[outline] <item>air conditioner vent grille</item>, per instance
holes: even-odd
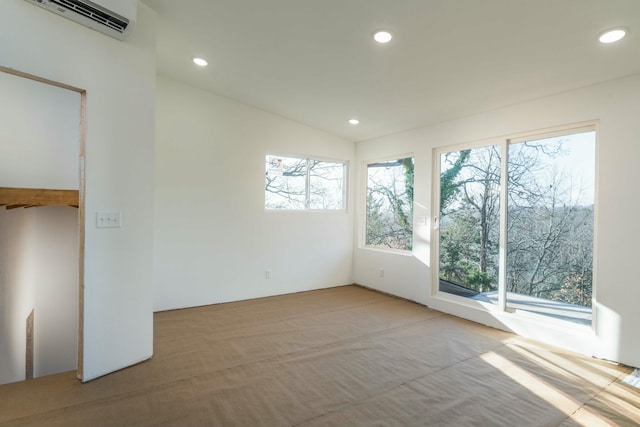
[[[106,26],[120,33],[124,33],[129,23],[125,18],[119,19],[111,14],[106,13],[97,8],[90,5],[85,1],[69,0],[50,0],[50,3],[58,5],[66,9],[71,10],[91,20]]]
[[[132,33],[135,27],[137,15],[138,0],[25,0],[28,2],[70,20],[119,40],[122,41]]]

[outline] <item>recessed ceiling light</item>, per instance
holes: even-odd
[[[361,122],[357,119],[353,118],[348,120],[349,124],[353,125],[357,125]]]
[[[198,57],[194,57],[193,60],[194,63],[199,66],[204,67],[208,65],[208,63],[205,59]]]
[[[390,32],[386,31],[376,31],[373,36],[375,41],[382,44],[387,43],[393,38],[392,34]]]
[[[623,28],[616,28],[605,31],[598,36],[598,40],[602,43],[608,44],[609,43],[613,43],[623,38],[626,34],[626,30]]]

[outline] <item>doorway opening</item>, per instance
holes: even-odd
[[[84,205],[85,183],[84,165],[85,153],[85,114],[86,94],[84,90],[68,85],[0,66],[0,85],[6,95],[0,103],[3,118],[0,166],[0,273],[0,294],[3,306],[0,319],[0,384],[75,369],[80,379],[82,375],[83,300],[85,210]]]

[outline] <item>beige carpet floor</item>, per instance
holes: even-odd
[[[155,314],[155,348],[154,359],[85,384],[76,381],[72,372],[0,386],[0,426],[557,426],[640,425],[640,391],[620,382],[632,369],[564,351],[450,316],[406,301],[354,286],[343,287]]]

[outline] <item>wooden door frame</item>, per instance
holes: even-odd
[[[34,75],[6,67],[0,65],[0,72],[6,73],[41,83],[72,91],[80,94],[80,126],[79,169],[78,214],[78,251],[79,257],[78,261],[79,271],[78,318],[77,378],[83,380],[84,352],[84,300],[85,234],[85,169],[86,147],[86,90],[73,86]]]

